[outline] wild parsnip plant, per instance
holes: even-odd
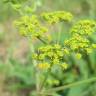
[[[73,84],[68,85],[55,88],[47,90],[45,85],[48,79],[48,76],[46,76],[42,73],[50,73],[53,68],[57,67],[59,71],[60,70],[66,71],[70,66],[69,62],[66,58],[70,57],[70,56],[73,52],[78,60],[84,56],[84,54],[88,54],[92,52],[96,47],[96,44],[92,42],[91,37],[91,35],[95,33],[96,29],[96,24],[95,20],[84,20],[76,21],[76,24],[73,24],[71,29],[70,27],[70,35],[71,35],[67,40],[66,39],[62,45],[60,42],[58,42],[54,41],[54,40],[51,35],[52,34],[49,34],[50,29],[47,25],[52,26],[58,23],[63,22],[71,23],[74,19],[73,20],[73,16],[70,12],[62,11],[56,11],[54,12],[49,12],[41,13],[39,16],[35,14],[36,15],[27,16],[29,15],[23,16],[19,19],[15,21],[15,25],[16,25],[21,35],[27,38],[30,44],[30,48],[32,49],[32,59],[35,70],[36,76],[36,87],[35,96],[53,96],[54,91],[62,90],[69,87],[78,85],[84,83],[88,83],[93,81],[96,80],[96,78],[91,79],[82,81],[81,82],[77,82]],[[37,48],[34,47],[34,45],[33,40],[36,39],[40,40],[43,45],[42,45]],[[56,81],[57,83],[59,82],[57,81]],[[50,93],[47,92],[52,92]]]
[[[59,65],[65,69],[67,68],[67,65],[65,59],[64,61],[64,56],[65,56],[70,54],[69,50],[70,52],[69,48],[64,45],[60,45],[59,43],[54,43],[54,41],[52,40],[50,41],[48,37],[52,38],[49,34],[49,36],[44,33],[47,33],[48,32],[48,28],[42,24],[40,20],[38,19],[41,18],[45,20],[45,23],[51,24],[51,26],[55,23],[66,21],[67,22],[71,22],[72,17],[73,17],[71,13],[67,12],[59,11],[56,12],[50,13],[44,13],[39,16],[41,17],[35,16],[37,15],[27,16],[21,17],[20,20],[16,21],[15,23],[17,26],[19,30],[20,34],[31,40],[35,37],[35,38],[39,39],[43,44],[44,42],[44,45],[37,49],[35,53],[33,55],[32,53],[32,58],[39,62],[36,67],[39,67],[40,69],[44,69],[52,67],[54,65]]]

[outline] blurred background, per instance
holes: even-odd
[[[32,54],[30,54],[30,50],[29,45],[26,39],[20,36],[19,33],[13,23],[14,21],[20,17],[20,14],[27,14],[29,10],[25,10],[30,7],[32,9],[32,13],[35,13],[39,15],[39,14],[43,12],[58,11],[62,11],[60,10],[71,12],[74,16],[74,21],[78,21],[80,19],[96,19],[96,0],[20,0],[20,4],[22,4],[22,10],[20,13],[16,11],[13,7],[15,3],[19,1],[19,0],[0,0],[0,96],[33,96],[32,94],[32,90],[34,90],[35,83],[34,78],[34,70],[32,66]],[[70,63],[72,66],[66,72],[60,71],[58,71],[56,75],[54,71],[51,75],[49,73],[48,86],[52,87],[56,87],[71,83],[75,81],[86,79],[91,77],[96,76],[96,51],[93,52],[93,53],[80,60],[75,60],[77,59],[73,56],[69,59]],[[70,88],[53,94],[55,95],[53,96],[96,96],[96,83],[89,83],[91,84],[86,84],[75,87]],[[57,27],[52,29],[52,32],[58,32],[58,30],[62,32],[61,37],[61,42],[63,43],[65,38],[66,39],[69,35],[68,31],[69,33],[70,24],[69,24],[63,23],[65,24],[58,24],[58,26]],[[52,34],[54,39],[56,39],[57,34]],[[96,37],[94,35],[93,37],[93,41],[96,41]],[[33,42],[36,44],[39,42],[35,41]]]

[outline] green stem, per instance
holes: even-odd
[[[92,74],[94,74],[94,70],[95,71],[93,67],[92,68],[92,63],[90,59],[89,54],[88,56],[85,52],[85,55],[84,60],[86,61],[89,71],[90,76]]]
[[[73,87],[78,86],[84,84],[90,83],[96,81],[96,77],[91,77],[93,78],[87,79],[73,83],[59,87],[50,89],[45,91],[45,93],[48,92],[52,92],[56,91],[57,92],[58,91],[67,89]]]
[[[58,35],[57,44],[59,44],[61,36],[61,26],[57,25],[59,26],[59,30]]]
[[[51,93],[47,92],[49,93],[45,92],[47,93],[40,92],[35,94],[37,96],[38,93],[39,95],[40,96],[40,95],[45,96],[54,96],[54,93]]]
[[[42,43],[47,44],[48,44],[48,43],[39,37],[37,37]]]
[[[48,73],[49,74],[51,70],[51,66],[47,72],[47,74],[41,84],[40,89],[43,89],[44,86],[48,77]]]
[[[39,75],[40,73],[37,67],[36,68],[37,62],[36,60],[33,60],[33,64],[35,69],[36,75],[36,90],[38,94],[40,90],[40,82]],[[35,50],[34,52],[34,45],[32,44],[32,40],[29,38],[28,38],[30,46],[31,53],[34,54]]]

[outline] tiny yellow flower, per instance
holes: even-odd
[[[56,59],[53,59],[53,64],[58,64],[59,63],[59,59],[58,58],[54,58]]]
[[[92,48],[96,48],[96,44],[92,44]]]
[[[54,48],[59,49],[62,47],[58,44],[56,44],[55,43]]]
[[[79,59],[83,56],[79,53],[76,53],[76,58]]]
[[[59,80],[55,80],[57,79],[53,80],[54,85],[59,85],[60,81],[59,83]]]
[[[65,71],[68,67],[68,64],[64,62],[64,63],[61,64],[61,66]]]
[[[90,48],[86,48],[87,53],[92,53],[92,49]]]
[[[37,67],[40,69],[46,69],[50,68],[50,64],[46,62],[45,63],[41,63],[37,64]]]
[[[69,50],[67,49],[65,49],[63,50],[65,54],[69,54]]]
[[[32,54],[32,58],[35,59],[37,59],[38,54],[37,56],[37,54]]]
[[[50,85],[59,85],[60,84],[59,80],[53,79],[49,78],[51,79],[47,79],[47,83]]]
[[[47,39],[49,43],[50,42],[52,41],[52,37],[49,35],[47,35]]]

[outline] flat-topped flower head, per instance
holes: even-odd
[[[96,22],[92,20],[82,20],[78,21],[72,28],[71,31],[74,36],[75,32],[76,34],[83,35],[89,35],[96,31]]]
[[[33,58],[37,60],[39,62],[46,62],[53,66],[54,65],[58,65],[62,66],[60,64],[64,61],[65,63],[64,58],[64,56],[69,54],[69,51],[61,46],[62,45],[56,44],[52,44],[54,45],[49,45],[43,46],[39,48],[38,47],[38,51],[37,55],[36,52],[33,56]],[[66,51],[65,52],[65,50],[66,50]],[[66,68],[65,67],[65,69],[66,69]]]
[[[91,44],[91,41],[86,38],[82,37],[83,36],[76,34],[78,35],[75,35],[68,40],[67,40],[64,42],[65,46],[66,46],[71,50],[77,53],[78,52],[85,52],[83,53],[87,52],[85,53],[91,53],[93,48],[94,46],[95,48],[95,44]],[[80,55],[77,56],[82,57]],[[92,46],[93,46],[93,47],[92,48]]]
[[[90,45],[90,41],[88,39],[84,38],[81,36],[77,34],[78,35],[75,35],[68,40],[65,41],[64,44],[69,47],[73,50],[78,50],[88,48]]]
[[[31,15],[33,16],[24,16],[20,18],[20,19],[15,22],[15,23],[17,26],[19,30],[21,35],[25,36],[34,37],[39,37],[43,35],[44,33],[48,31],[48,29],[46,27],[42,26],[38,19],[36,15]]]
[[[70,22],[72,20],[73,16],[71,13],[63,11],[57,11],[55,12],[50,12],[42,13],[41,17],[42,16],[49,24],[52,24],[64,21]]]

